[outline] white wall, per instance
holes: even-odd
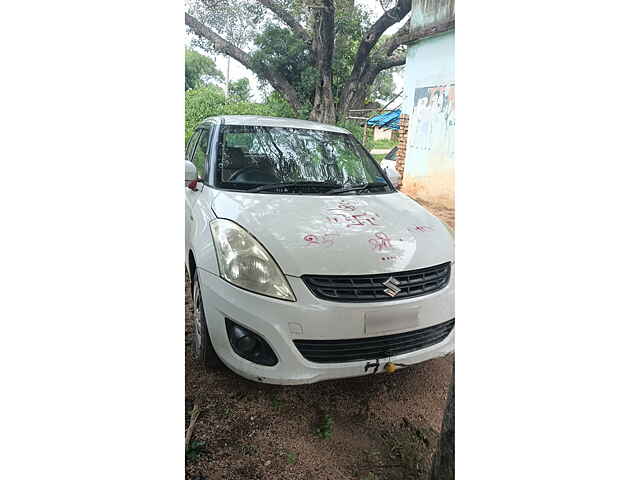
[[[454,200],[455,114],[454,30],[438,36],[424,39],[409,46],[405,76],[405,99],[402,110],[410,116],[407,140],[403,180],[403,190],[415,197],[439,204],[447,208],[453,208]]]
[[[454,83],[454,32],[452,31],[436,37],[422,40],[409,46],[407,54],[407,61],[405,69],[405,100],[402,109],[402,113],[411,115],[413,109],[415,88]]]

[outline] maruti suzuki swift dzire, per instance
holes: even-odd
[[[208,368],[223,364],[234,372],[253,381],[277,384],[302,384],[331,379],[390,372],[450,353],[454,347],[454,244],[451,229],[417,203],[399,191],[376,162],[349,131],[335,126],[300,120],[251,116],[220,116],[202,120],[187,145],[185,167],[185,263],[191,282],[194,308],[193,345],[197,356]]]

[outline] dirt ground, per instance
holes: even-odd
[[[224,368],[208,372],[194,360],[191,346],[192,308],[188,282],[185,288],[185,430],[195,403],[201,409],[186,456],[186,478],[191,480],[316,479],[382,480],[427,479],[442,420],[448,385],[452,376],[453,354],[390,374],[384,374],[298,386],[280,386],[259,384],[243,379]],[[424,205],[453,227],[454,221],[453,210]]]
[[[455,210],[452,206],[446,205],[441,202],[428,201],[416,198],[416,201],[422,205],[433,214],[440,218],[443,222],[447,223],[450,227],[455,228]]]

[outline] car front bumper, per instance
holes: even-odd
[[[452,266],[450,281],[443,290],[421,297],[384,302],[354,303],[325,301],[315,297],[300,278],[287,276],[297,299],[294,303],[259,295],[237,288],[216,275],[201,269],[198,272],[207,323],[215,351],[226,366],[237,374],[254,381],[275,384],[306,384],[325,380],[351,377],[384,372],[384,366],[389,362],[408,366],[446,355],[454,350],[454,330],[441,342],[426,348],[399,355],[377,359],[342,363],[314,363],[304,358],[293,343],[295,339],[316,340],[352,339],[381,336],[411,331],[439,324],[454,318],[454,266]],[[225,317],[257,333],[271,346],[279,361],[272,367],[255,364],[239,356],[232,350],[225,328]],[[377,369],[365,366],[373,362],[381,365]]]

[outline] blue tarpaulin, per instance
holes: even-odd
[[[388,129],[399,130],[399,120],[401,112],[400,108],[389,112],[387,112],[373,117],[368,120],[367,123],[370,126],[375,126]]]

